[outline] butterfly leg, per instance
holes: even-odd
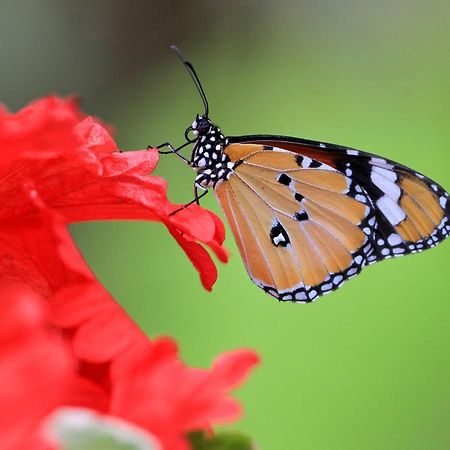
[[[207,188],[200,186],[195,185],[194,188],[194,199],[189,202],[185,204],[181,207],[170,213],[169,212],[169,216],[175,215],[177,213],[186,208],[192,204],[196,203],[198,205],[200,204],[199,200],[202,198],[209,192]],[[198,191],[200,189],[204,191],[199,195]]]
[[[169,154],[173,153],[175,154],[183,160],[186,164],[191,165],[191,163],[189,160],[179,153],[179,151],[191,143],[192,142],[187,142],[177,148],[175,148],[170,142],[166,142],[162,144],[161,144],[156,147],[158,150],[159,154]],[[170,151],[162,151],[159,149],[166,147],[170,148]],[[152,146],[148,146],[147,149],[152,148]]]

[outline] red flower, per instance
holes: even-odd
[[[168,450],[186,449],[185,433],[198,428],[209,428],[213,423],[235,419],[239,411],[237,403],[228,397],[229,390],[243,380],[258,358],[250,350],[231,353],[218,359],[211,371],[187,368],[178,357],[175,344],[167,339],[151,343],[98,282],[84,262],[68,233],[67,224],[71,222],[104,219],[137,219],[163,222],[193,262],[205,287],[210,290],[216,278],[216,269],[208,253],[199,241],[210,247],[224,261],[227,255],[222,246],[224,235],[223,224],[213,214],[195,205],[173,216],[168,214],[178,207],[167,200],[165,180],[149,175],[157,163],[157,150],[119,153],[113,140],[104,126],[90,117],[83,118],[73,101],[51,97],[34,103],[13,116],[0,110],[0,314],[4,321],[0,335],[0,353],[2,357],[0,399],[3,413],[0,417],[0,448],[36,447],[23,438],[38,439],[41,418],[59,405],[90,408],[102,413],[121,417],[142,427],[156,435]],[[26,415],[18,405],[28,404]]]
[[[83,120],[73,101],[50,97],[32,104],[14,115],[0,111],[0,197],[3,207],[0,213],[0,220],[18,220],[27,213],[27,195],[17,195],[29,182],[50,209],[60,211],[67,223],[92,220],[123,219],[151,220],[163,222],[178,241],[199,272],[205,288],[210,290],[216,279],[216,269],[208,253],[197,241],[203,242],[211,247],[222,261],[227,261],[226,253],[221,246],[223,242],[223,226],[211,213],[195,205],[173,216],[168,214],[179,206],[171,204],[166,198],[166,183],[162,178],[148,175],[154,168],[159,157],[156,150],[119,153],[115,144],[105,128],[89,116]]]
[[[2,319],[0,331],[0,448],[6,450],[16,450],[29,448],[30,435],[35,431],[36,425],[55,407],[59,404],[67,387],[67,380],[73,370],[71,358],[59,336],[55,335],[49,327],[45,315],[45,305],[35,293],[21,283],[12,283],[0,285],[0,312]]]
[[[124,418],[147,429],[159,438],[165,449],[188,449],[184,438],[185,432],[202,429],[209,429],[214,423],[234,421],[241,412],[238,403],[227,396],[229,391],[244,380],[251,369],[259,361],[257,356],[253,351],[243,350],[224,354],[217,359],[210,371],[186,367],[178,357],[176,344],[169,339],[156,341],[150,353],[144,358],[130,372],[114,377],[112,394],[111,413]],[[146,403],[141,402],[142,397],[146,399]]]

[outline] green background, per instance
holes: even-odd
[[[186,72],[167,46],[175,42],[195,64],[210,100],[211,116],[230,135],[261,133],[285,134],[343,144],[379,154],[411,166],[450,189],[450,3],[446,0],[350,1],[140,1],[0,1],[0,99],[13,110],[49,92],[81,94],[85,110],[114,125],[118,143],[122,149],[139,149],[168,140],[181,144],[184,131],[203,107]],[[233,254],[229,264],[219,266],[219,279],[211,294],[204,291],[191,264],[161,223],[94,223],[72,226],[74,237],[97,276],[149,336],[172,335],[180,342],[181,352],[187,363],[206,367],[219,352],[240,347],[254,348],[262,355],[262,363],[238,394],[245,408],[243,419],[233,427],[250,433],[261,449],[355,450],[360,449],[450,449],[450,353],[450,311],[449,242],[421,254],[373,265],[336,292],[310,305],[281,304],[260,291],[248,278],[230,232],[226,244]],[[173,156],[166,156],[156,172],[168,179],[170,199],[181,202],[190,200],[194,173]],[[219,213],[213,194],[203,204]]]

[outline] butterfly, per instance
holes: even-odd
[[[196,202],[212,188],[229,223],[248,274],[255,284],[280,301],[308,303],[338,288],[347,280],[359,274],[363,267],[388,258],[419,252],[434,246],[446,238],[450,232],[450,207],[449,194],[435,182],[423,175],[401,164],[360,150],[306,139],[275,135],[252,135],[233,137],[226,136],[209,118],[209,106],[202,86],[192,64],[185,59],[177,48],[172,46],[191,75],[203,100],[205,112],[197,117],[185,133],[186,143],[177,148],[166,142],[157,148],[169,147],[170,151],[160,151],[160,153],[175,153],[197,172],[195,180],[195,199],[184,207]],[[190,144],[194,146],[190,160],[180,154],[180,150]]]

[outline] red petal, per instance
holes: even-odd
[[[86,147],[96,153],[110,153],[117,150],[117,147],[113,139],[108,132],[103,124],[100,123],[89,116],[75,126],[74,131],[79,137],[80,142],[83,142]]]
[[[102,162],[104,172],[103,176],[115,176],[127,174],[128,175],[138,175],[145,176],[150,174],[155,168],[158,161],[158,153],[156,149],[148,149],[150,150],[145,150],[121,153],[114,153],[108,156],[109,157],[102,156],[101,160]]]
[[[225,239],[225,229],[224,225],[222,221],[217,215],[210,211],[208,211],[209,214],[212,218],[214,222],[215,226],[215,232],[213,240],[218,243],[216,244],[222,245]]]
[[[217,279],[217,270],[215,265],[207,251],[198,243],[186,240],[174,227],[168,225],[169,231],[177,241],[193,264],[196,269],[199,273],[202,284],[206,290],[211,291],[212,287]]]
[[[96,162],[88,150],[83,149],[74,128],[82,117],[74,100],[68,99],[61,99],[54,97],[48,97],[32,103],[14,115],[0,109],[0,146],[1,152],[0,169],[5,170],[12,162],[25,159],[37,160],[51,159],[61,157],[83,163],[87,168],[96,170]]]
[[[183,233],[187,234],[194,239],[204,242],[208,242],[215,239],[216,229],[216,223],[211,212],[193,204],[186,208],[169,217],[170,223]],[[170,212],[172,212],[179,209],[180,205],[171,205]]]
[[[211,374],[211,381],[221,384],[229,389],[236,387],[239,384],[243,382],[253,368],[259,363],[260,359],[257,353],[251,350],[240,349],[235,351],[223,353],[214,361]]]
[[[148,345],[148,340],[143,333],[121,309],[117,305],[117,308],[104,311],[100,314],[92,317],[86,322],[80,325],[77,331],[74,341],[74,350],[76,355],[80,358],[85,360],[99,363],[107,361],[117,357],[136,346],[140,347]]]

